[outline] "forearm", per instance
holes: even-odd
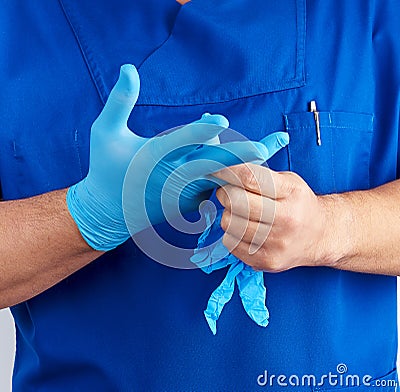
[[[321,266],[374,274],[400,275],[400,180],[392,182],[372,190],[317,196],[300,176],[292,172],[277,172],[255,165],[237,165],[214,174],[214,176],[229,183],[217,191],[217,197],[225,209],[221,222],[221,226],[225,232],[223,242],[230,252],[253,268],[273,272],[279,272],[302,266],[312,267]]]
[[[326,265],[345,270],[377,274],[400,275],[400,181],[398,180],[368,191],[360,191],[322,197],[323,202],[328,205],[328,214],[326,228],[327,232],[326,236],[329,250]]]
[[[22,200],[0,202],[0,308],[8,307],[28,299],[42,292],[86,265],[101,255],[101,252],[93,251],[83,239],[75,223],[69,213],[65,202],[66,190],[61,190]]]

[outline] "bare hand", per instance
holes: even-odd
[[[331,250],[331,244],[332,240],[328,225],[332,205],[329,201],[329,197],[317,196],[300,176],[292,172],[275,172],[267,168],[251,164],[232,166],[213,175],[229,183],[217,191],[217,197],[225,209],[221,222],[221,226],[225,232],[223,242],[230,252],[255,269],[276,272],[282,271],[301,266],[329,265],[332,257]]]

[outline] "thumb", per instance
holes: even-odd
[[[97,123],[104,127],[112,129],[113,128],[119,128],[126,127],[130,114],[136,103],[139,95],[140,85],[140,81],[138,73],[135,66],[130,64],[125,64],[120,69],[120,73],[119,78],[110,93],[106,103],[102,111],[97,120]]]
[[[268,156],[267,159],[271,158],[272,156],[287,145],[289,144],[289,134],[286,132],[276,132],[267,136],[261,140],[259,141],[267,148],[268,152]]]

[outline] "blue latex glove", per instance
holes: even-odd
[[[265,305],[266,297],[266,290],[264,284],[264,277],[263,272],[257,271],[245,264],[229,252],[222,242],[223,231],[220,225],[223,210],[219,210],[214,221],[211,210],[203,212],[208,226],[198,240],[198,246],[190,260],[208,274],[216,270],[230,266],[226,276],[222,282],[210,296],[204,315],[213,334],[215,335],[217,330],[216,323],[219,318],[224,306],[233,296],[236,280],[243,306],[249,317],[259,325],[264,327],[268,325],[269,313]]]
[[[254,270],[232,255],[231,256],[231,264],[226,276],[222,282],[211,295],[208,302],[206,310],[204,312],[205,317],[214,336],[217,331],[216,324],[225,304],[230,301],[234,292],[235,279],[238,285],[239,293],[243,306],[249,317],[259,325],[264,327],[268,325],[269,313],[265,305],[266,293],[262,272]]]
[[[130,234],[134,234],[153,224],[162,222],[166,216],[198,209],[199,204],[209,196],[209,190],[217,185],[206,178],[207,174],[219,169],[219,165],[226,166],[243,162],[263,162],[268,154],[268,150],[263,144],[249,141],[228,143],[224,145],[212,145],[220,142],[217,135],[228,127],[228,120],[223,116],[206,114],[198,121],[180,128],[173,132],[149,139],[138,136],[127,127],[127,121],[139,95],[140,83],[138,74],[134,66],[128,64],[121,67],[120,77],[112,90],[104,108],[94,123],[91,130],[89,171],[87,177],[69,189],[67,193],[67,204],[71,215],[75,221],[83,237],[92,248],[106,251],[114,248],[128,239]],[[211,159],[192,169],[189,176],[190,180],[200,180],[181,189],[182,177],[172,174],[184,164],[202,159]],[[125,195],[129,195],[122,209],[122,192],[125,176],[130,165],[134,176],[128,176],[124,186],[129,188]],[[169,178],[171,186],[162,189]],[[281,136],[275,136],[275,143],[279,144]],[[161,198],[167,202],[163,202],[164,212],[160,207]],[[178,201],[182,211],[177,211]],[[129,222],[129,232],[125,219]]]

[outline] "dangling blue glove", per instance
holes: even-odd
[[[130,234],[134,234],[154,224],[162,222],[169,215],[197,210],[200,202],[208,198],[210,191],[217,184],[207,179],[207,175],[223,167],[244,162],[263,162],[268,154],[267,148],[261,143],[246,141],[215,145],[219,142],[218,135],[229,126],[228,121],[224,116],[206,114],[198,121],[180,128],[173,132],[149,139],[138,136],[127,127],[128,118],[138,98],[140,86],[139,76],[134,66],[128,64],[121,67],[120,77],[111,92],[104,109],[94,123],[91,130],[89,171],[87,177],[69,189],[67,193],[67,204],[71,215],[75,221],[83,237],[92,248],[105,251],[113,249],[129,238]],[[182,176],[172,174],[184,164],[202,160],[186,176],[191,180],[200,180],[182,187]],[[132,169],[125,183],[129,190],[123,194],[130,195],[122,206],[124,180],[130,163]],[[171,186],[164,188],[168,178]],[[125,219],[129,222],[129,232]],[[160,208],[160,199],[164,209]],[[178,201],[180,210],[176,208]]]
[[[219,318],[225,304],[230,301],[233,295],[236,281],[238,285],[239,293],[243,306],[249,317],[259,325],[264,327],[268,325],[269,313],[265,305],[266,297],[266,290],[264,284],[263,272],[253,270],[252,267],[246,265],[229,252],[222,242],[223,231],[220,225],[223,210],[219,210],[214,220],[212,215],[212,211],[203,211],[207,224],[207,228],[199,238],[198,242],[198,246],[194,251],[191,261],[208,274],[216,270],[224,268],[230,265],[226,276],[222,282],[210,296],[204,315],[213,334],[216,335],[216,323]]]

